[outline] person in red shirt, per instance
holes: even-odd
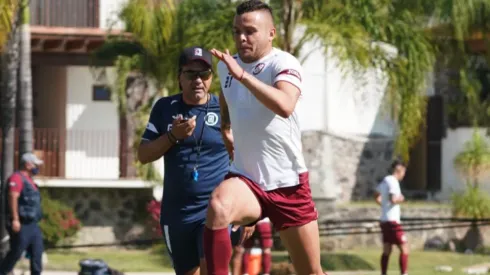
[[[0,264],[0,275],[9,274],[13,269],[25,250],[30,256],[30,274],[35,275],[41,274],[42,268],[43,240],[41,230],[37,223],[42,219],[41,199],[39,189],[32,177],[39,173],[39,166],[43,164],[42,160],[32,153],[24,153],[21,158],[21,169],[9,177],[8,182],[9,189],[8,200],[7,227],[10,237],[10,250],[6,256]]]

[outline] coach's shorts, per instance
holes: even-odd
[[[380,226],[382,230],[382,235],[383,243],[394,244],[399,245],[403,244],[407,241],[406,236],[400,223],[396,222],[382,222],[381,221]]]
[[[247,184],[250,189],[254,194],[261,205],[262,213],[260,218],[255,222],[250,225],[252,225],[268,216],[277,232],[278,231],[293,227],[304,225],[318,219],[318,213],[313,202],[310,189],[308,171],[299,175],[299,185],[290,187],[280,188],[269,191],[264,191],[255,183],[251,180],[241,175],[230,173],[224,178],[238,178]]]
[[[203,236],[205,223],[203,220],[195,223],[179,225],[161,225],[163,235],[167,249],[172,261],[174,269],[177,275],[184,274],[200,265],[200,260],[204,258],[203,241]],[[231,225],[229,228],[231,234]]]

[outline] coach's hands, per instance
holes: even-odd
[[[230,53],[228,49],[226,49],[224,53],[216,49],[211,49],[210,51],[213,56],[214,56],[223,62],[227,67],[232,76],[236,79],[240,81],[242,80],[245,71],[244,70],[237,62]]]
[[[194,116],[188,120],[184,121],[182,115],[180,115],[173,121],[172,126],[171,133],[179,140],[181,140],[191,136],[196,126],[196,116]]]

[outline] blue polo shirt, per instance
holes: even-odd
[[[221,122],[218,96],[211,95],[209,102],[202,105],[187,105],[182,98],[182,94],[176,95],[162,98],[157,101],[152,109],[147,127],[142,138],[146,140],[154,140],[171,130],[173,120],[180,114],[186,119],[196,115],[196,125],[193,136],[187,138],[170,148],[164,156],[164,165],[165,171],[161,215],[161,223],[167,225],[188,224],[205,219],[209,199],[212,192],[223,179],[229,168],[229,157],[222,139],[220,128]],[[198,171],[198,180],[194,182],[193,173],[198,153],[198,145],[202,135],[202,142],[199,159],[197,159]]]

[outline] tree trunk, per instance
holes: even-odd
[[[19,61],[18,59],[19,31],[14,24],[1,64],[2,74],[0,85],[0,94],[2,142],[1,165],[0,170],[1,174],[0,212],[0,241],[7,237],[5,216],[6,210],[7,178],[14,172],[14,154],[15,122],[16,97],[18,88],[17,81],[17,73]],[[8,250],[8,242],[0,242],[0,260],[3,258]]]
[[[22,24],[20,30],[20,53],[19,76],[20,85],[19,90],[19,101],[18,115],[20,132],[19,149],[19,154],[21,155],[27,152],[33,152],[33,118],[32,105],[33,101],[32,94],[32,84],[31,61],[30,27],[29,24],[29,1],[23,1],[21,16],[21,20]]]
[[[128,74],[126,81],[126,106],[124,106],[125,110],[122,116],[121,127],[126,136],[121,140],[125,141],[123,145],[123,150],[126,154],[125,159],[126,177],[134,178],[138,176],[135,164],[136,161],[135,154],[137,146],[135,137],[137,129],[140,124],[138,114],[145,105],[146,107],[149,102],[150,97],[149,93],[148,82],[142,74],[133,72],[133,73]]]

